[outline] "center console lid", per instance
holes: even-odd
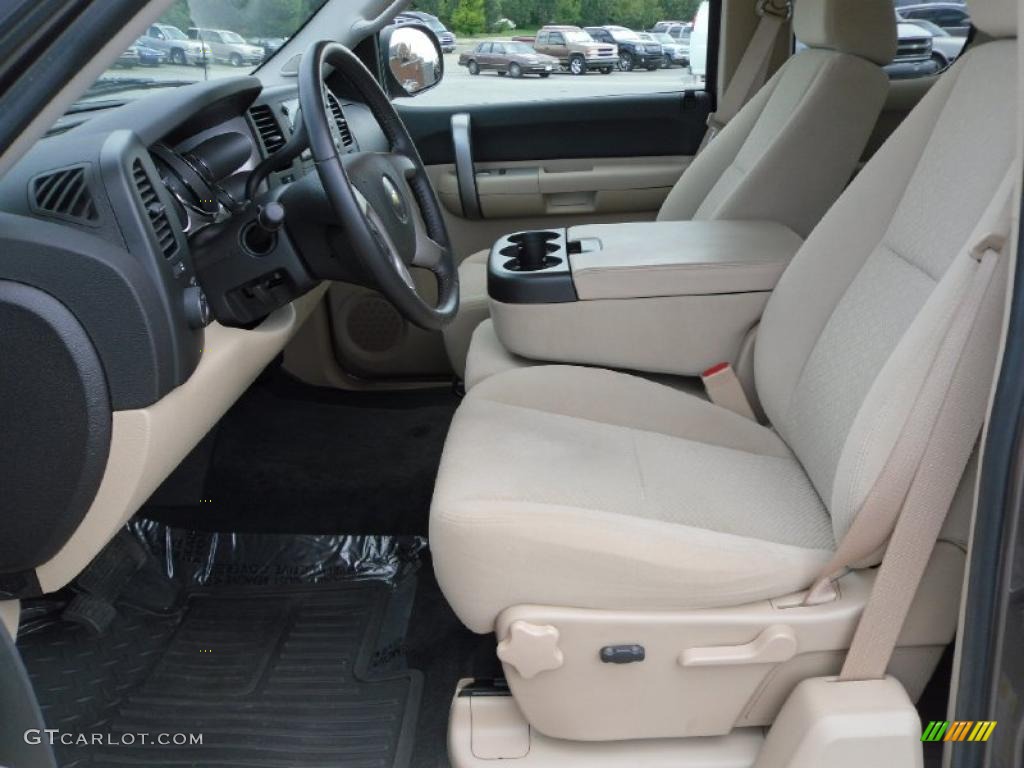
[[[798,235],[780,224],[751,221],[684,221],[668,222],[579,226],[568,229],[568,242],[577,244],[580,252],[570,257],[573,283],[579,300],[640,298],[685,295],[700,295],[772,290],[802,241]]]
[[[746,337],[758,322],[771,291],[803,240],[781,224],[756,221],[683,221],[576,226],[568,229],[516,233],[500,239],[491,250],[488,271],[488,287],[495,331],[506,350],[532,360],[593,365],[692,376],[719,362],[736,362]]]

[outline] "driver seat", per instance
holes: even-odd
[[[773,666],[705,667],[661,685],[682,669],[648,654],[647,664],[599,664],[596,649],[610,643],[664,642],[664,626],[678,619],[675,638],[708,637],[719,621],[725,643],[752,643],[758,634],[737,618],[749,608],[781,621],[778,600],[809,586],[836,549],[884,469],[916,397],[907,384],[923,379],[955,298],[953,260],[977,235],[976,228],[1014,163],[1017,89],[1016,4],[1008,0],[969,3],[977,28],[995,39],[970,50],[940,79],[815,228],[779,282],[764,312],[755,349],[755,387],[771,426],[764,426],[692,395],[623,373],[572,366],[527,367],[498,374],[473,387],[460,405],[447,438],[431,509],[430,543],[439,584],[458,617],[472,630],[509,642],[520,619],[539,637],[553,627],[562,634],[559,667],[529,675],[506,662],[509,684],[530,724],[549,736],[578,739],[690,736],[727,732],[735,723],[771,722],[772,706],[744,720],[744,697],[729,716],[707,719],[738,686],[753,698]],[[838,605],[805,608],[796,623],[822,621],[832,645],[819,645],[822,635],[800,636],[800,644],[843,656],[859,606],[840,617]],[[1007,264],[1004,256],[971,338],[999,337]],[[956,601],[945,597],[924,611],[944,612],[926,642],[948,644],[955,624]],[[823,661],[789,669],[790,683],[830,667]],[[975,397],[987,398],[992,372],[979,365]],[[570,658],[573,643],[587,649]],[[956,575],[947,588],[960,589]]]

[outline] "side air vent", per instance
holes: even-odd
[[[139,159],[134,161],[132,169],[134,183],[138,191],[145,211],[164,257],[169,258],[175,254],[178,246],[165,206],[160,200],[149,176]]]
[[[268,156],[274,154],[285,145],[286,140],[280,124],[270,106],[266,105],[256,105],[249,110],[249,115],[258,133],[265,152]]]
[[[328,92],[327,95],[329,108],[336,124],[342,143],[343,147],[347,149],[353,145],[354,141],[340,104],[333,93]]]
[[[89,185],[86,173],[86,166],[77,166],[47,173],[32,179],[30,189],[30,198],[33,210],[40,213],[75,222],[93,225],[99,221],[99,213]]]

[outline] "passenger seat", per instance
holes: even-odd
[[[764,220],[780,222],[805,238],[843,190],[852,175],[888,94],[888,78],[880,67],[892,61],[897,49],[896,23],[891,0],[797,0],[793,20],[794,35],[808,48],[791,57],[686,169],[661,208],[657,220]],[[487,288],[487,251],[481,251],[464,260],[459,271],[461,299],[459,314],[444,332],[447,353],[458,376],[463,377],[472,332],[489,314]]]

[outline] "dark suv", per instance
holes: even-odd
[[[454,52],[456,48],[456,36],[450,31],[445,26],[436,16],[425,12],[417,11],[404,11],[395,18],[395,25],[410,24],[418,24],[426,26],[434,32],[437,37],[443,52],[448,53]]]
[[[930,3],[901,4],[898,10],[901,17],[908,21],[924,20],[932,22],[952,34],[959,36],[967,36],[971,23],[968,10],[964,4],[952,2],[932,2]]]
[[[619,67],[624,71],[630,71],[638,67],[643,67],[652,71],[662,67],[664,63],[664,53],[661,45],[656,42],[644,41],[635,31],[619,26],[604,26],[602,27],[586,27],[585,29],[596,41],[614,44],[618,46],[619,54]]]

